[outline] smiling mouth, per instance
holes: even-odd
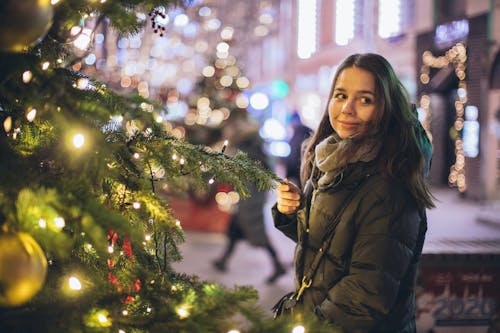
[[[339,122],[342,127],[349,128],[354,128],[359,126],[361,124],[357,123],[343,122]]]

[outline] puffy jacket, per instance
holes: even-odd
[[[313,180],[308,181],[304,188],[303,203],[296,214],[286,215],[278,213],[276,205],[272,208],[275,227],[297,243],[295,256],[296,282],[301,281],[305,269],[309,269],[313,257],[321,245],[327,225],[334,220],[349,193],[363,180],[356,194],[342,213],[334,230],[331,243],[321,260],[310,287],[304,291],[301,307],[340,327],[346,332],[396,332],[400,333],[415,332],[414,303],[414,290],[416,282],[417,268],[427,227],[425,211],[417,208],[415,201],[401,183],[378,172],[375,163],[358,162],[347,167],[334,185],[319,189]]]

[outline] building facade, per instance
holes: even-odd
[[[278,77],[290,84],[290,92],[286,100],[285,111],[298,110],[306,124],[314,128],[324,110],[333,75],[338,64],[351,53],[373,52],[380,53],[389,60],[409,92],[412,100],[419,108],[419,116],[431,135],[435,150],[431,180],[432,184],[454,187],[467,198],[474,200],[497,200],[498,152],[498,143],[500,135],[500,97],[497,77],[500,60],[494,65],[500,46],[499,26],[500,14],[500,1],[496,0],[316,0],[283,0],[270,2],[278,17],[277,23],[266,38],[253,41],[248,48],[251,66],[247,66],[247,72],[255,84],[264,85]],[[282,105],[269,112],[284,120]]]

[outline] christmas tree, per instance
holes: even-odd
[[[227,288],[173,271],[170,264],[182,258],[177,246],[183,239],[181,223],[174,218],[167,199],[159,193],[159,188],[184,189],[187,183],[206,190],[214,180],[231,185],[243,198],[249,193],[245,184],[254,183],[261,189],[270,189],[279,178],[241,152],[229,157],[222,151],[180,140],[170,132],[170,128],[153,116],[160,105],[137,94],[120,95],[102,82],[79,71],[76,65],[83,58],[73,46],[79,38],[91,38],[92,34],[86,35],[82,20],[91,20],[96,30],[105,22],[122,34],[135,34],[150,22],[141,18],[146,13],[163,14],[154,10],[160,5],[185,6],[190,4],[173,1],[104,0],[98,1],[63,0],[4,0],[0,5],[0,203],[0,332],[292,332],[304,332],[304,326],[321,333],[320,325],[306,318],[274,321],[255,305],[256,291],[249,287]]]

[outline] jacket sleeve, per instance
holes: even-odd
[[[280,213],[277,208],[277,203],[272,208],[272,215],[275,227],[279,230],[286,236],[291,239],[296,243],[298,239],[297,226],[297,213],[288,215]]]
[[[396,302],[400,285],[412,260],[418,233],[419,218],[417,209],[400,208],[407,205],[398,200],[373,200],[372,204],[365,202],[360,205],[366,209],[360,210],[356,214],[358,232],[352,248],[352,255],[348,274],[329,290],[325,299],[315,310],[317,315],[326,319],[331,322],[340,324],[349,330],[357,330],[368,331],[376,325],[380,318],[388,314]]]

